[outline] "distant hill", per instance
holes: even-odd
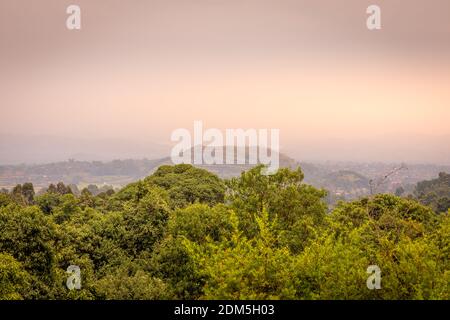
[[[109,162],[91,161],[93,162],[72,160],[39,165],[30,165],[0,166],[0,188],[10,188],[16,184],[29,181],[33,183],[37,189],[46,187],[51,183],[55,183],[62,181],[67,184],[74,184],[83,187],[91,184],[102,185],[107,184],[116,187],[120,187],[149,175],[155,169],[159,166],[166,163],[166,158],[151,160],[145,159],[135,160],[131,159],[125,160],[114,160]]]
[[[438,178],[430,180],[422,181],[418,183],[414,191],[414,197],[424,204],[433,208],[437,212],[446,212],[450,207],[450,174],[444,172],[440,172]]]
[[[68,185],[76,185],[80,190],[91,185],[95,185],[99,187],[109,186],[119,188],[150,175],[160,166],[173,164],[170,157],[165,157],[156,159],[135,159],[115,160],[106,162],[96,161],[79,161],[73,160],[35,165],[18,165],[0,166],[0,188],[12,189],[16,185],[31,181],[37,190],[48,187],[51,183],[55,184],[61,181]],[[333,203],[339,199],[352,199],[369,194],[369,180],[384,176],[386,172],[391,171],[396,164],[336,162],[314,163],[300,162],[280,152],[279,158],[281,167],[295,168],[300,166],[305,176],[304,182],[329,191],[328,203]],[[401,186],[405,191],[404,195],[411,194],[417,182],[431,179],[437,176],[439,172],[450,172],[450,166],[443,166],[424,164],[408,165],[408,169],[400,171],[386,179],[376,191],[386,193],[393,193]],[[224,165],[197,165],[200,167],[216,174],[222,178],[230,178],[240,175],[242,171],[250,169],[253,165],[246,164],[238,165],[222,164]]]
[[[355,198],[363,195],[367,195],[369,191],[369,179],[361,174],[350,170],[341,170],[325,174],[315,182],[315,184],[328,190],[338,195],[341,195],[347,198]]]
[[[132,182],[143,178],[151,174],[161,165],[172,165],[173,163],[170,157],[165,157],[158,159],[140,159],[114,160],[109,162],[93,161],[92,162],[71,160],[46,164],[34,165],[18,165],[0,166],[0,188],[5,188],[9,189],[20,183],[31,182],[35,185],[36,189],[45,188],[50,184],[62,181],[66,184],[74,184],[80,187],[85,187],[90,184],[103,185],[111,185],[115,187],[120,187]],[[206,169],[214,173],[223,178],[228,178],[240,175],[241,172],[250,169],[254,165],[244,164],[240,165],[230,164],[222,165],[198,165],[198,167]],[[285,167],[294,168],[300,165],[297,161],[281,153],[279,157],[280,163],[280,167]],[[248,164],[248,155],[245,160]]]

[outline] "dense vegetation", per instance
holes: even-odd
[[[78,196],[62,183],[49,188],[44,194],[35,195],[32,184],[19,185],[9,193],[0,193],[0,299],[450,299],[450,221],[448,206],[426,206],[416,200],[382,194],[352,202],[341,202],[330,213],[325,203],[326,192],[304,184],[301,170],[280,169],[275,175],[264,176],[260,165],[231,180],[222,180],[210,172],[187,165],[160,166],[154,174],[115,193],[111,190],[95,196],[85,188]],[[382,273],[381,290],[369,290],[366,285],[368,265],[378,265]],[[82,283],[80,290],[68,290],[66,269],[70,265],[80,266]],[[433,186],[427,184],[421,187],[425,196]],[[439,199],[450,196],[447,189],[438,194]]]
[[[418,183],[416,187],[414,192],[414,196],[422,203],[433,208],[436,212],[446,212],[450,207],[450,175],[444,172],[440,172],[437,179],[426,181],[422,181]]]

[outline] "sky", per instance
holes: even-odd
[[[446,0],[370,0],[325,1],[321,0],[69,0],[1,0],[0,8],[0,164],[48,162],[74,158],[82,160],[105,160],[148,157],[155,158],[168,155],[173,144],[170,133],[179,128],[193,129],[194,120],[201,120],[206,128],[280,129],[281,151],[296,159],[306,161],[377,161],[450,164],[450,2]],[[372,4],[380,5],[382,30],[369,31],[366,26],[366,8]],[[72,3],[81,7],[81,30],[68,30],[66,9]]]

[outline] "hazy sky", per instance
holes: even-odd
[[[104,159],[147,156],[151,158],[169,154],[171,132],[178,128],[192,129],[194,120],[202,120],[206,128],[280,128],[281,150],[300,160],[398,161],[450,163],[450,0],[370,0],[342,0],[338,1],[304,0],[120,0],[1,0],[0,9],[0,163],[41,162],[66,159],[72,157]],[[382,12],[382,31],[369,31],[366,27],[366,8],[371,4],[380,5]],[[66,30],[66,6],[77,3],[81,7],[82,29],[77,31]]]

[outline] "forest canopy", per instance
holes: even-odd
[[[0,299],[450,299],[450,261],[449,174],[442,173],[437,180],[418,184],[414,198],[404,198],[388,194],[380,194],[350,202],[341,202],[330,211],[325,202],[327,192],[305,184],[302,170],[281,169],[273,175],[263,175],[263,166],[257,166],[235,178],[224,180],[205,170],[182,164],[174,166],[164,165],[149,177],[131,184],[116,192],[110,190],[94,195],[87,189],[75,193],[62,183],[50,186],[44,193],[37,196],[31,183],[16,186],[11,192],[0,193]],[[368,277],[367,267],[377,265],[381,271],[381,289],[369,291],[366,281]],[[67,283],[69,266],[79,266],[81,283],[79,289],[69,290]]]

